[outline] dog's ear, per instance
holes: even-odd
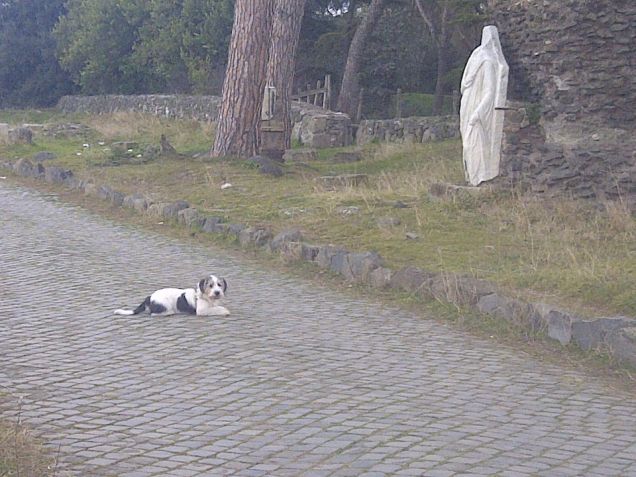
[[[224,278],[220,279],[222,280],[223,286],[223,291],[224,293],[226,292],[228,285],[227,287],[227,282]]]
[[[198,283],[198,287],[201,293],[205,292],[204,291],[205,284],[206,280],[205,279],[201,279]]]

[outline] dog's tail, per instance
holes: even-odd
[[[150,305],[150,296],[148,296],[136,309],[132,310],[118,309],[113,312],[116,315],[136,315],[141,313],[145,311]]]

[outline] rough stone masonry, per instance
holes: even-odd
[[[503,48],[510,65],[510,80],[509,97],[517,101],[510,104],[513,110],[507,112],[502,168],[503,177],[512,182],[525,184],[537,192],[565,192],[577,197],[620,200],[636,211],[636,96],[636,3],[626,0],[566,0],[562,1],[528,0],[512,2],[505,0],[489,0],[493,23],[499,27]]]

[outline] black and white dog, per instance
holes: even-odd
[[[180,289],[174,288],[165,288],[156,291],[149,296],[134,310],[116,309],[113,314],[120,315],[136,315],[148,310],[152,316],[164,316],[182,313],[200,316],[227,316],[231,313],[220,304],[225,295],[227,288],[227,283],[225,279],[219,278],[214,275],[210,275],[200,280],[195,288]]]

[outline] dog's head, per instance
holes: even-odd
[[[225,279],[216,277],[215,275],[210,275],[205,278],[201,279],[198,283],[198,289],[201,294],[213,300],[223,298],[227,289],[227,283]]]

